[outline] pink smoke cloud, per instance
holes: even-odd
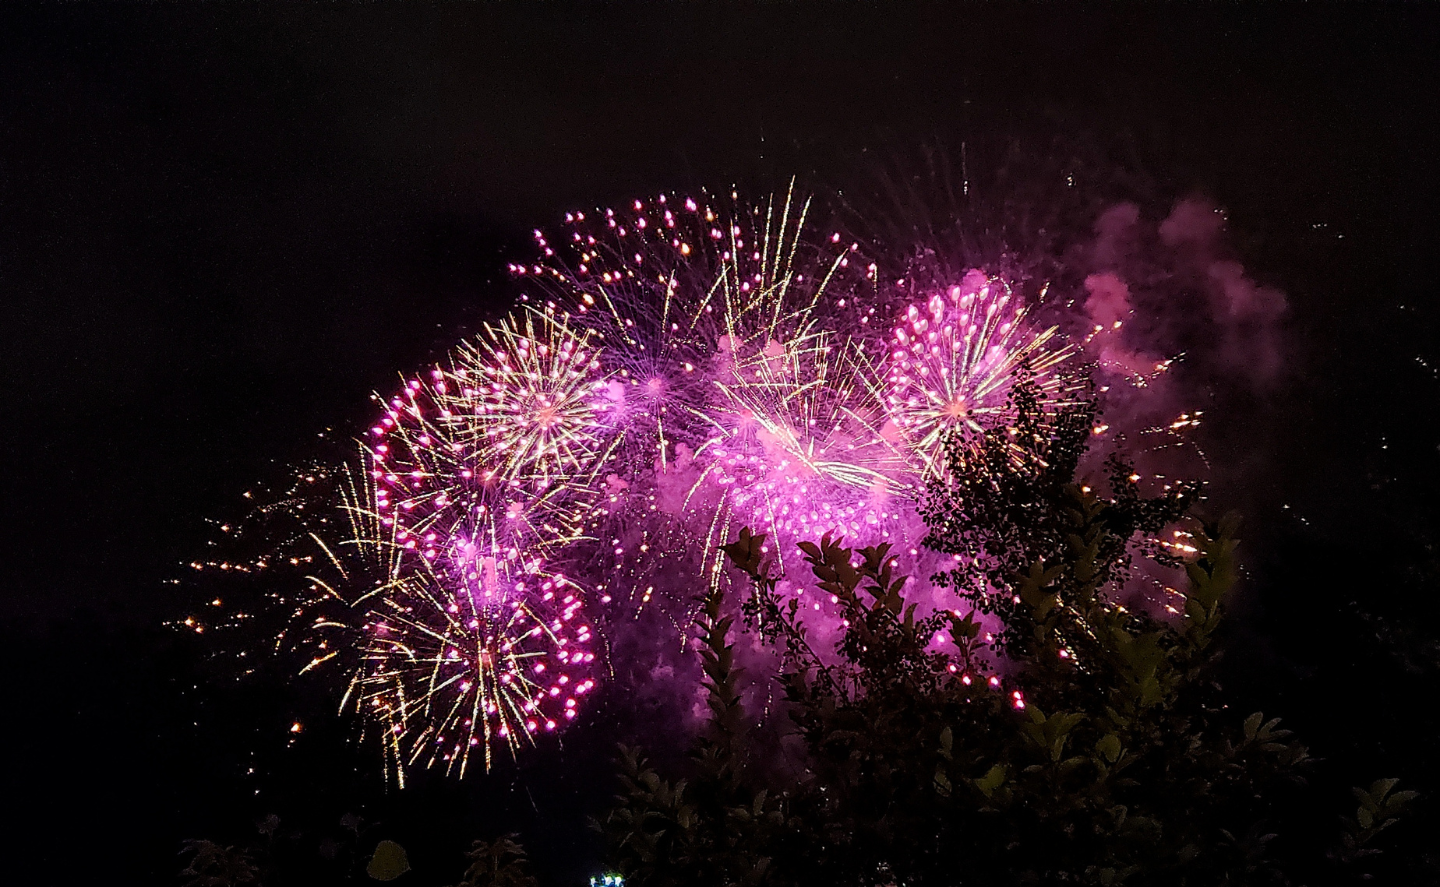
[[[1244,372],[1255,387],[1267,387],[1276,380],[1284,365],[1280,324],[1287,309],[1287,301],[1283,291],[1256,283],[1246,272],[1244,266],[1227,253],[1224,235],[1225,216],[1215,205],[1201,198],[1188,198],[1178,202],[1158,230],[1162,243],[1178,251],[1180,264],[1198,281],[1207,298],[1210,318],[1220,334],[1215,356],[1220,363]]]
[[[1131,347],[1126,344],[1124,326],[1134,313],[1128,285],[1116,273],[1109,271],[1088,275],[1083,284],[1089,295],[1085,301],[1085,311],[1092,324],[1099,329],[1093,346],[1098,352],[1098,364],[1102,370],[1129,378],[1146,378],[1154,373],[1158,358],[1144,350]]]
[[[1128,202],[1109,207],[1094,223],[1082,309],[1092,326],[1103,327],[1090,346],[1104,368],[1120,372],[1153,373],[1158,360],[1154,348],[1187,352],[1187,362],[1209,366],[1208,372],[1243,381],[1256,390],[1274,385],[1285,365],[1282,330],[1288,304],[1284,292],[1255,281],[1235,257],[1227,239],[1225,214],[1212,202],[1199,196],[1178,200],[1163,221],[1147,224],[1138,206]]]
[[[1109,208],[1097,219],[1093,227],[1096,237],[1092,253],[1095,266],[1099,268],[1117,268],[1123,265],[1136,248],[1135,238],[1137,226],[1140,219],[1140,208],[1133,203],[1125,202]]]
[[[1084,285],[1089,295],[1086,301],[1086,312],[1095,325],[1112,329],[1115,323],[1127,320],[1132,312],[1129,287],[1116,273],[1108,271],[1090,275],[1084,280]]]
[[[1218,242],[1224,228],[1225,218],[1222,212],[1213,204],[1201,198],[1188,198],[1178,202],[1168,217],[1160,224],[1158,232],[1163,243],[1172,248],[1190,245],[1200,249],[1212,249]]]

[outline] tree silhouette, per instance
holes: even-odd
[[[1109,459],[1107,492],[1077,482],[1094,415],[1090,404],[1047,405],[1037,387],[1023,379],[1012,394],[1015,423],[952,447],[949,473],[932,484],[925,505],[930,547],[959,556],[954,569],[936,578],[971,607],[923,613],[887,544],[855,550],[830,537],[800,545],[820,590],[838,600],[846,627],[832,657],[813,650],[794,601],[782,601],[764,537],[745,530],[723,550],[751,587],[739,609],[754,629],[781,646],[787,715],[805,751],[804,764],[788,773],[752,766],[768,749],[748,723],[738,694],[723,593],[711,591],[698,624],[711,715],[684,779],[667,779],[648,767],[638,750],[622,750],[622,791],[603,825],[613,862],[632,884],[1003,884],[1196,885],[1287,883],[1292,874],[1318,873],[1321,860],[1295,859],[1276,851],[1279,824],[1301,794],[1312,759],[1275,718],[1231,712],[1216,678],[1217,639],[1235,577],[1238,520],[1205,521],[1192,512],[1194,488],[1180,483],[1146,498],[1123,459]],[[1413,797],[1385,780],[1366,791],[1324,878],[1359,877],[1375,838]],[[1140,560],[1175,577],[1173,614],[1136,596],[1129,583]],[[987,643],[981,623],[997,616],[1002,626]]]

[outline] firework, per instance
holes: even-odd
[[[712,432],[701,452],[706,465],[696,485],[712,484],[723,489],[724,508],[735,520],[766,529],[783,551],[794,547],[788,543],[827,533],[877,533],[890,519],[892,502],[907,492],[898,480],[903,463],[899,452],[883,434],[884,416],[867,383],[868,369],[859,350],[821,335],[802,348],[786,348],[775,343],[751,356],[737,355],[728,373],[715,384],[721,396],[704,418]]]
[[[475,563],[486,558],[532,572],[583,537],[582,528],[596,501],[593,468],[599,464],[592,382],[584,375],[591,358],[553,330],[545,342],[517,336],[505,324],[488,332],[509,347],[495,350],[491,366],[476,366],[474,347],[462,348],[451,370],[432,369],[429,380],[407,379],[371,432],[365,451],[369,479],[364,500],[351,505],[351,511],[374,515],[366,525],[353,524],[355,544],[394,544],[425,570],[454,573],[472,581]]]
[[[594,639],[584,613],[580,589],[558,574],[479,553],[483,548],[457,538],[454,546],[476,556],[465,568],[443,571],[411,571],[366,596],[362,661],[346,697],[362,715],[378,724],[391,760],[402,782],[405,766],[441,764],[462,776],[477,754],[489,769],[496,740],[513,749],[539,732],[551,731],[577,714],[578,699],[596,686],[588,674],[596,655],[588,649]]]
[[[388,554],[392,560],[383,580],[358,589],[344,624],[363,653],[352,671],[347,701],[379,727],[397,776],[418,762],[464,773],[477,753],[488,770],[494,744],[516,745],[577,715],[577,697],[595,686],[584,674],[593,634],[584,614],[584,590],[556,567],[579,540],[595,499],[593,468],[603,463],[603,401],[587,339],[541,313],[489,327],[481,343],[460,348],[448,369],[434,368],[427,379],[407,379],[371,432],[365,451],[368,484],[347,500],[352,532],[341,545]]]
[[[483,458],[505,478],[536,478],[546,482],[589,469],[612,434],[604,419],[609,408],[607,376],[600,366],[598,341],[590,332],[568,324],[553,311],[526,310],[493,326],[487,324],[480,342],[460,345],[450,373],[436,371],[437,401],[442,421],[451,428],[451,448],[463,458]]]
[[[601,627],[618,616],[636,617],[657,598],[676,625],[686,624],[699,582],[723,582],[719,549],[743,524],[767,535],[783,575],[782,592],[802,596],[809,571],[793,556],[796,542],[827,534],[890,541],[916,555],[924,530],[915,506],[924,483],[942,470],[948,441],[1010,422],[1006,396],[1021,372],[1030,372],[1053,401],[1071,390],[1062,365],[1074,353],[1054,329],[1041,327],[1004,280],[974,276],[912,304],[914,287],[882,286],[853,243],[809,224],[810,205],[791,194],[763,205],[666,195],[621,209],[571,214],[557,243],[537,231],[539,258],[510,270],[530,286],[519,309],[386,398],[339,503],[347,519],[312,531],[329,573],[313,568],[288,632],[305,638],[309,670],[338,664],[347,676],[346,702],[381,736],[394,772],[429,765],[462,774],[573,720],[596,680]],[[805,610],[829,618],[822,602],[804,598]]]
[[[863,487],[881,480],[875,468],[849,461],[843,447],[829,447],[840,420],[854,425],[854,417],[835,412],[828,382],[842,380],[843,355],[828,356],[833,349],[819,309],[836,280],[848,273],[851,250],[835,235],[825,239],[805,236],[809,204],[790,193],[761,207],[747,207],[732,193],[729,201],[662,196],[623,208],[567,215],[568,235],[554,243],[537,231],[540,263],[510,266],[515,274],[541,283],[545,309],[592,333],[604,344],[599,361],[608,376],[609,418],[621,434],[603,472],[607,494],[592,529],[608,562],[607,584],[643,606],[656,591],[657,572],[717,574],[716,546],[738,518],[730,498],[713,487],[736,479],[725,471],[734,456],[723,445],[734,434],[750,438],[746,416],[759,415],[772,436],[791,429],[789,442],[773,450],[777,472],[794,476],[804,461]],[[809,440],[816,420],[824,420],[826,441]],[[759,509],[743,510],[749,520],[763,514]],[[731,450],[752,449],[752,440]],[[806,378],[817,368],[824,377]]]
[[[817,248],[802,236],[810,206],[790,192],[782,202],[747,208],[733,192],[729,208],[717,208],[711,202],[663,195],[652,201],[635,200],[630,209],[568,214],[569,237],[554,246],[540,231],[535,236],[544,258],[537,265],[511,265],[512,273],[534,277],[546,287],[548,313],[556,310],[604,344],[601,361],[611,380],[606,390],[617,407],[613,412],[640,458],[617,463],[632,471],[664,470],[681,445],[692,449],[703,440],[703,424],[693,421],[714,397],[715,363],[782,341],[798,347],[818,334],[821,319],[816,311],[836,274],[850,265],[846,247]]]
[[[943,473],[947,439],[976,440],[985,429],[1006,422],[1010,415],[1006,396],[1022,367],[1028,371],[1053,403],[1064,402],[1054,396],[1075,383],[1056,371],[1074,350],[1056,341],[1056,327],[1040,328],[1028,322],[1027,309],[1002,280],[955,285],[920,304],[911,304],[895,328],[887,363],[885,396],[890,417],[902,432],[924,478]]]

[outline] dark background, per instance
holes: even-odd
[[[0,439],[5,466],[0,515],[0,714],[11,855],[27,883],[171,883],[182,837],[253,841],[257,816],[281,815],[277,841],[299,853],[332,833],[347,810],[366,816],[366,840],[392,836],[408,847],[422,883],[455,881],[468,839],[520,827],[544,869],[577,883],[596,866],[580,822],[604,794],[609,738],[603,717],[573,732],[563,753],[458,786],[431,780],[405,793],[382,791],[373,759],[347,744],[348,724],[321,720],[286,747],[291,712],[316,707],[299,689],[216,686],[199,642],[160,627],[194,602],[172,580],[211,535],[205,519],[234,517],[243,491],[318,453],[317,433],[343,438],[368,417],[368,396],[509,304],[502,263],[568,209],[696,184],[782,187],[792,174],[825,178],[899,146],[1084,140],[1177,198],[1201,192],[1223,206],[1248,271],[1289,295],[1290,381],[1217,435],[1223,457],[1244,462],[1250,575],[1230,667],[1240,696],[1296,723],[1333,772],[1326,790],[1393,774],[1434,794],[1436,769],[1424,752],[1436,729],[1438,369],[1436,265],[1440,18],[1430,6],[1110,6],[1100,13],[1047,5],[731,4],[419,5],[7,5],[0,14]]]

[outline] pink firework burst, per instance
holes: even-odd
[[[504,332],[492,336],[509,346],[492,358],[500,373],[475,367],[474,352],[463,351],[449,370],[433,369],[427,379],[408,379],[371,431],[366,453],[370,480],[351,544],[391,551],[393,562],[384,581],[364,590],[353,603],[351,623],[359,627],[363,652],[348,695],[363,715],[379,725],[397,775],[418,762],[464,773],[477,753],[488,769],[495,743],[515,747],[576,717],[580,698],[596,685],[587,670],[595,658],[582,587],[559,571],[594,505],[593,475],[580,470],[594,416],[588,354],[552,333],[546,340],[504,338]],[[549,403],[556,411],[532,429],[518,404],[507,403],[507,396],[527,404]]]
[[[913,464],[923,479],[944,473],[945,443],[951,436],[970,441],[986,429],[1005,424],[1010,414],[1007,396],[1020,371],[1028,370],[1048,395],[1059,395],[1075,387],[1075,381],[1058,371],[1075,350],[1057,338],[1057,327],[1042,328],[1029,320],[1029,310],[1003,280],[970,274],[963,285],[955,285],[905,309],[904,315],[896,324],[885,367],[884,394],[890,418],[905,437]]]

